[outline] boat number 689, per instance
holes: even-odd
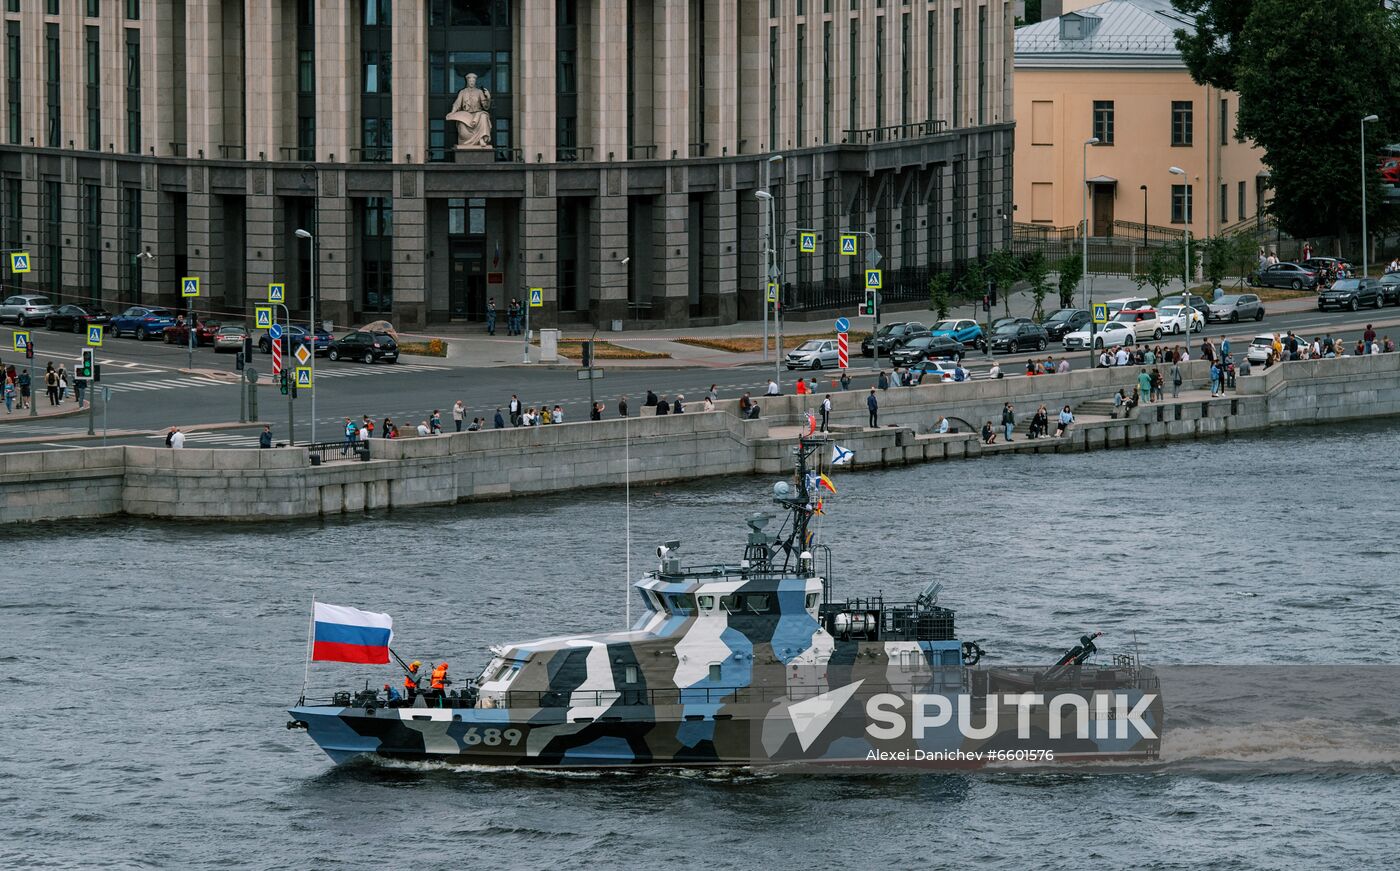
[[[504,743],[514,746],[519,744],[523,737],[522,730],[512,728],[503,730],[495,728],[489,728],[479,729],[475,726],[467,728],[462,737],[462,743],[467,746],[475,746],[479,744],[487,746],[498,746]]]

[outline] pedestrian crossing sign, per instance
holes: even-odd
[[[778,300],[778,284],[775,282],[769,282],[767,285],[767,302],[772,303],[776,303]]]
[[[534,287],[536,288],[529,288],[529,306],[533,308],[536,307],[543,307],[543,292],[542,288]]]
[[[270,283],[268,286],[268,302],[275,303],[283,303],[285,295],[285,285],[282,283]]]
[[[21,330],[16,330],[13,335],[14,351],[25,351],[30,342],[30,335],[29,331]]]
[[[182,297],[188,298],[199,296],[200,279],[197,277],[184,277],[182,280]]]
[[[803,232],[799,233],[799,248],[802,253],[815,253],[816,249],[816,232]]]
[[[312,371],[310,367],[303,366],[299,366],[295,368],[296,378],[296,384],[299,389],[308,389],[312,388]]]
[[[104,329],[102,325],[89,325],[87,329],[87,344],[92,347],[101,347],[103,343],[103,335]]]
[[[27,273],[31,271],[30,262],[30,254],[26,251],[10,253],[11,273]]]
[[[1108,306],[1104,303],[1095,303],[1093,306],[1093,315],[1092,319],[1095,324],[1105,324],[1109,321],[1108,314]]]
[[[857,237],[853,234],[842,234],[840,237],[840,253],[844,256],[853,256],[857,254]]]
[[[865,287],[869,290],[882,290],[882,270],[878,269],[865,269]]]
[[[273,322],[271,306],[255,306],[255,323],[257,328],[262,329],[270,329]]]

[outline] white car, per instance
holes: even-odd
[[[808,340],[787,355],[785,365],[788,370],[803,368],[817,370],[827,367],[839,367],[839,352],[836,340]]]
[[[1201,332],[1205,326],[1205,318],[1196,308],[1184,307],[1178,305],[1165,307],[1158,310],[1158,318],[1160,327],[1164,333],[1179,334],[1184,333],[1187,319],[1183,311],[1189,312],[1190,324],[1190,332],[1195,333]]]
[[[1093,339],[1093,348],[1099,349],[1121,345],[1133,345],[1136,341],[1134,324],[1120,321],[1112,321],[1098,327]],[[1063,346],[1066,351],[1079,350],[1089,348],[1091,339],[1090,331],[1088,327],[1066,335],[1063,340]]]
[[[1262,334],[1254,337],[1249,346],[1246,355],[1251,364],[1263,364],[1267,361],[1267,357],[1273,350],[1274,337],[1270,334]]]

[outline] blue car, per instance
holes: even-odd
[[[303,325],[293,325],[289,328],[284,328],[282,339],[283,354],[290,354],[294,349],[307,343],[308,328]],[[333,338],[330,332],[321,328],[316,330],[314,341],[314,353],[318,355],[325,355]],[[258,340],[258,349],[265,354],[271,354],[273,340],[265,332]]]
[[[973,347],[979,350],[985,350],[986,345],[982,327],[976,321],[969,319],[962,319],[954,320],[950,319],[939,322],[931,328],[931,335],[952,337],[967,347]]]
[[[108,329],[113,336],[133,335],[139,340],[143,341],[149,338],[161,338],[168,327],[175,325],[175,316],[169,309],[143,306],[132,306],[120,314],[112,317]]]

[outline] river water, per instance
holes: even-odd
[[[1267,733],[1206,721],[1165,740],[1163,765],[1114,771],[924,773],[829,776],[730,772],[573,775],[458,770],[418,765],[334,767],[303,733],[284,730],[285,706],[299,695],[311,597],[393,613],[397,650],[413,658],[449,660],[460,681],[484,665],[491,642],[624,626],[625,511],[621,492],[603,491],[349,519],[236,526],[112,521],[52,524],[7,532],[0,617],[0,868],[759,867],[1197,868],[1376,867],[1394,865],[1393,828],[1400,815],[1400,747],[1384,741],[1353,760],[1286,730]],[[838,592],[912,595],[931,576],[944,580],[943,604],[958,610],[959,629],[1006,661],[1049,662],[1083,631],[1102,628],[1111,647],[1137,643],[1154,663],[1396,663],[1395,631],[1400,622],[1394,499],[1400,475],[1400,433],[1388,424],[1311,428],[1137,450],[1061,456],[1014,456],[840,476],[821,533],[836,551]],[[679,537],[687,559],[737,559],[747,513],[765,508],[766,479],[746,478],[633,490],[633,570],[649,569],[656,542]],[[394,679],[389,670],[320,663],[311,669],[312,696],[339,685]]]

